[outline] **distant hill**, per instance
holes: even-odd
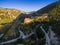
[[[2,8],[0,8],[0,25],[2,23],[6,23],[10,22],[14,19],[20,14],[22,13],[20,10],[14,9]]]
[[[40,16],[46,14],[47,14],[56,18],[60,18],[60,2],[56,1],[58,2],[55,2],[46,6],[32,14],[32,16]]]

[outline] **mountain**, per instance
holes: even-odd
[[[38,11],[34,13],[44,14],[42,13],[47,13],[52,10],[52,9],[57,8],[58,4],[60,7],[60,2],[57,1],[57,2],[52,3],[44,7],[39,10],[36,10]]]
[[[59,14],[60,14],[60,2],[55,2],[44,7],[43,8],[32,14],[32,16],[35,16],[36,15],[36,16],[40,16],[40,15],[48,14],[49,16],[53,16],[54,17],[57,18],[57,17],[59,18],[60,16]],[[56,17],[55,16],[56,16]],[[58,17],[59,16],[59,17]]]
[[[52,45],[50,44],[55,45],[60,45],[59,41],[60,43],[60,38],[59,40],[60,36],[60,2],[55,2],[51,4],[50,4],[45,7],[44,7],[41,9],[35,12],[30,13],[32,14],[28,13],[25,13],[15,9],[9,9],[1,8],[0,15],[1,15],[2,13],[3,17],[0,17],[1,19],[1,21],[3,20],[4,22],[2,22],[0,22],[1,24],[0,25],[4,25],[0,27],[0,44],[2,45],[6,44],[7,45],[16,45],[20,44],[29,45]],[[5,21],[4,19],[7,19],[7,21],[8,21],[9,18],[9,20],[11,22],[5,22]],[[30,22],[27,22],[28,21]]]
[[[46,6],[32,14],[32,15],[35,19],[33,20],[36,21],[40,22],[40,21],[44,22],[48,22],[50,26],[51,24],[54,28],[53,29],[53,31],[58,34],[56,35],[59,35],[60,30],[59,32],[60,27],[59,23],[60,25],[60,2],[56,1],[58,2],[55,2]]]
[[[0,25],[2,23],[6,23],[10,22],[18,16],[21,12],[20,10],[12,9],[4,8],[0,8]]]

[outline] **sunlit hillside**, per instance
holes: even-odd
[[[6,23],[10,22],[14,19],[20,14],[21,14],[21,11],[20,10],[12,9],[4,8],[0,8],[0,25],[2,23]]]

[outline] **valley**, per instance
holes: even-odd
[[[31,13],[21,11],[16,9],[1,8],[0,9],[0,45],[60,45],[60,2],[55,2],[42,8],[36,11],[30,12]]]

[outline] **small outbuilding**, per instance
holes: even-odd
[[[27,17],[24,19],[24,23],[29,23],[33,20],[31,18]]]

